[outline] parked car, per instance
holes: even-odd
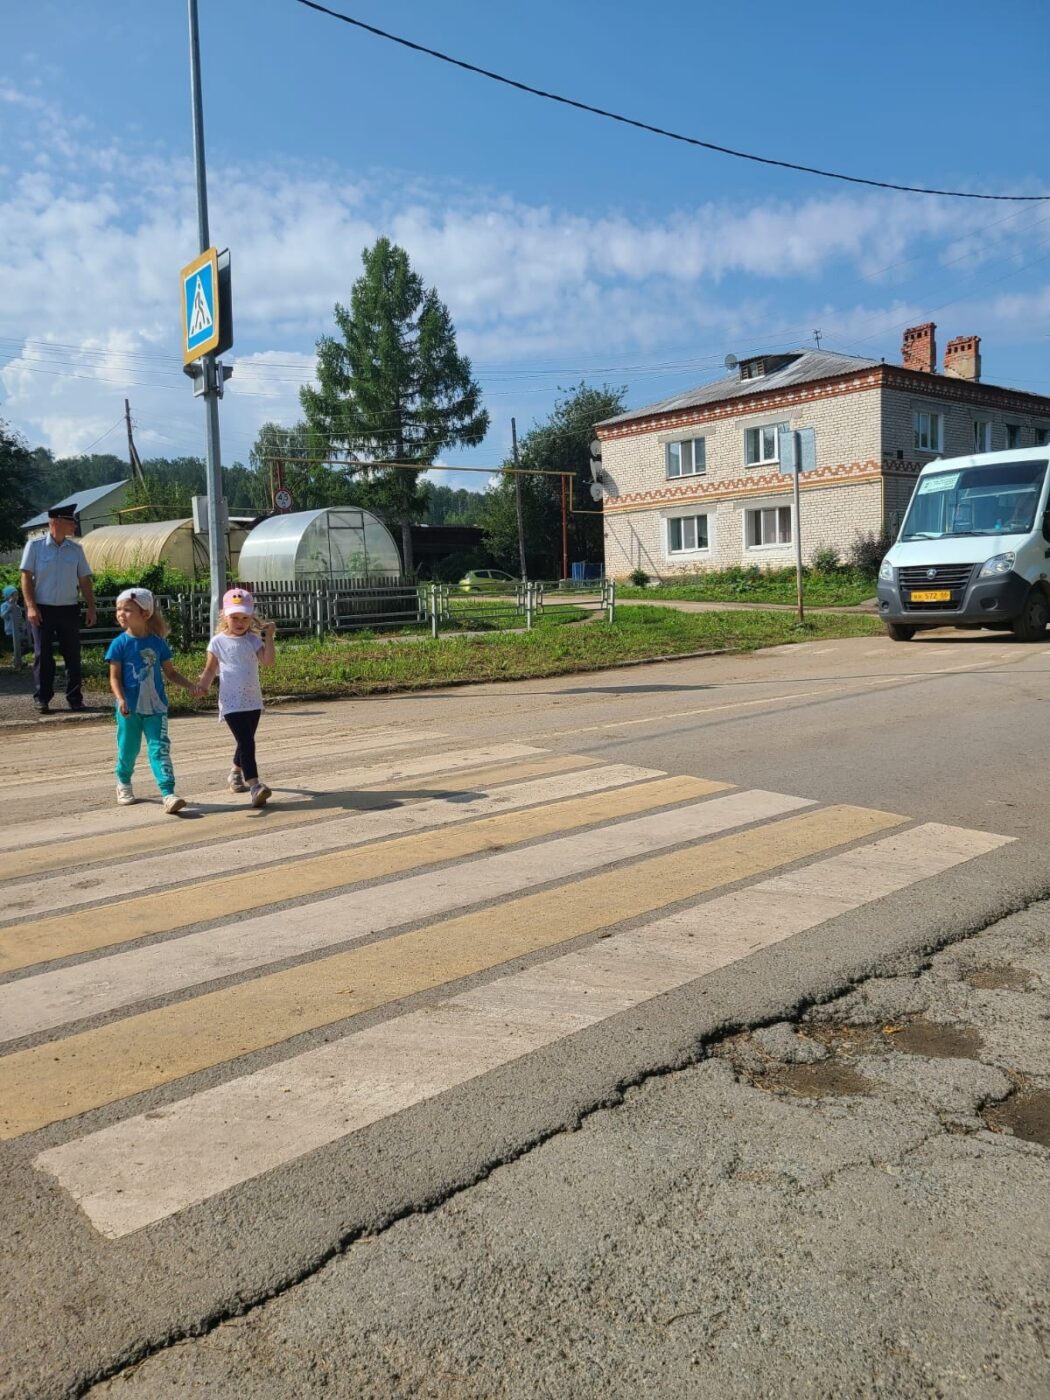
[[[458,587],[462,592],[508,592],[517,588],[519,580],[505,572],[497,569],[476,569],[468,572],[459,582]]]
[[[877,588],[880,615],[893,641],[909,641],[923,628],[947,627],[1011,631],[1018,641],[1041,640],[1050,621],[1050,583],[1047,578],[1050,549],[1050,510],[1047,445],[930,462],[922,469],[899,535],[881,566]]]

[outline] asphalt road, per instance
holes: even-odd
[[[1039,1140],[1040,1095],[1048,1088],[1046,795],[1050,647],[944,634],[903,646],[864,638],[546,681],[272,710],[260,745],[275,804],[252,815],[220,792],[227,748],[214,721],[186,718],[171,726],[186,817],[112,806],[108,725],[36,726],[7,734],[0,756],[0,970],[4,1395],[510,1395],[1037,1395],[1048,1391],[1046,1192],[1050,1152]],[[918,1022],[973,1032],[947,1048]],[[906,1056],[889,1037],[907,1025],[914,1040]],[[1035,1129],[1008,1115],[1030,1098]],[[968,969],[1002,982],[971,988]]]

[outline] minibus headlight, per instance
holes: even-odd
[[[885,558],[879,568],[879,579],[888,582],[892,582],[894,572],[893,565]]]
[[[1015,554],[1012,550],[992,557],[985,562],[981,568],[978,577],[983,579],[1005,575],[1012,570],[1015,560]]]

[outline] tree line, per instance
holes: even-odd
[[[374,512],[400,535],[405,571],[413,572],[411,526],[418,523],[477,525],[484,531],[483,557],[470,568],[492,563],[514,574],[520,573],[515,478],[504,473],[485,491],[456,490],[420,479],[449,448],[479,445],[491,424],[468,358],[460,353],[448,308],[411,267],[406,251],[382,237],[362,254],[364,273],[352,287],[348,305],[333,308],[336,333],[318,338],[316,383],[300,390],[301,421],[289,426],[269,422],[260,429],[247,463],[223,467],[223,489],[232,514],[268,514],[277,481],[292,494],[294,510],[354,504]],[[590,499],[590,446],[596,422],[624,410],[624,389],[582,384],[561,393],[549,417],[526,432],[519,443],[519,466],[527,471],[571,474],[573,512],[567,521],[571,559],[602,560],[601,508]],[[109,453],[57,459],[44,447],[33,450],[0,421],[0,548],[21,542],[20,523],[62,497],[130,476],[128,465]],[[190,514],[190,497],[205,490],[204,462],[199,457],[153,458],[143,463],[144,480],[131,482],[124,508],[136,510],[125,519],[178,519]],[[521,494],[527,571],[530,577],[554,577],[561,571],[562,483],[557,475],[523,475]]]

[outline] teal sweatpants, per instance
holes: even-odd
[[[125,716],[116,709],[117,735],[117,757],[115,769],[118,782],[130,784],[141,746],[142,738],[146,738],[149,761],[154,776],[163,797],[175,792],[175,777],[170,756],[167,714],[138,715],[133,713]]]

